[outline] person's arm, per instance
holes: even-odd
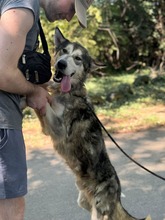
[[[21,72],[18,68],[18,61],[24,49],[25,45],[26,37],[28,32],[32,26],[34,21],[34,17],[32,12],[30,10],[21,8],[22,9],[12,9],[7,11],[1,15],[0,22],[0,90],[8,92],[27,96],[27,100],[30,107],[37,109],[44,114],[45,110],[46,102],[51,100],[46,90],[42,88],[27,81]]]

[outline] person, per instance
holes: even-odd
[[[87,23],[86,18],[86,11],[91,4],[93,0],[12,0],[1,0],[0,3],[0,220],[20,220],[24,219],[24,214],[25,204],[24,197],[27,192],[27,172],[25,148],[22,131],[22,113],[19,106],[20,100],[20,96],[26,96],[27,105],[36,110],[42,115],[44,115],[46,111],[46,104],[47,102],[51,103],[51,99],[47,91],[39,85],[33,84],[26,80],[18,67],[18,61],[22,54],[24,49],[32,51],[36,45],[39,30],[38,26],[39,12],[42,7],[49,22],[61,19],[71,20],[75,13],[77,14],[78,20],[82,27],[86,27]]]

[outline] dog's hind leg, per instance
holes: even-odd
[[[118,179],[113,177],[107,181],[102,182],[102,183],[97,186],[97,190],[95,193],[95,194],[92,205],[92,213],[91,220],[133,220],[137,219],[133,217],[123,208],[121,203],[120,200],[120,196],[121,192],[119,182],[118,184]]]
[[[80,190],[79,192],[78,201],[77,199],[78,204],[80,207],[85,209],[89,211],[90,212],[91,212],[91,208],[92,208],[87,199],[83,191]]]
[[[93,205],[91,213],[91,220],[112,220],[107,216],[109,215],[103,215],[100,213],[98,211],[95,206],[96,205]]]

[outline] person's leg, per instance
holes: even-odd
[[[24,212],[25,206],[24,197],[18,197],[20,198],[8,199],[0,199],[0,220],[23,220],[24,218]]]
[[[0,129],[0,220],[23,220],[25,205],[24,200],[24,196],[27,192],[27,169],[26,162],[25,147],[22,132],[21,130]]]

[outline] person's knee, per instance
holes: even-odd
[[[24,219],[24,215],[25,205],[24,197],[18,197],[20,198],[6,199],[0,199],[0,220],[22,220]]]

